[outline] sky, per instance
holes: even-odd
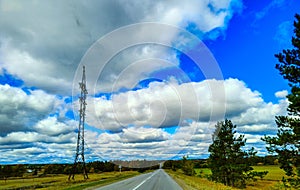
[[[246,148],[254,147],[260,156],[268,155],[265,144],[261,139],[264,135],[275,135],[277,130],[275,122],[275,115],[285,115],[288,104],[286,97],[290,89],[274,67],[277,61],[274,55],[284,49],[292,47],[290,42],[293,35],[293,23],[295,13],[300,13],[300,1],[266,0],[262,1],[240,0],[223,0],[155,1],[147,0],[135,1],[131,0],[71,1],[0,0],[0,164],[37,163],[70,163],[74,162],[78,124],[78,112],[79,82],[82,76],[82,66],[86,65],[87,88],[88,92],[85,131],[85,158],[87,162],[98,160],[156,160],[179,159],[186,155],[190,158],[207,158],[216,122],[229,118],[236,126],[237,134],[244,134],[247,141]]]

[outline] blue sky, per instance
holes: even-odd
[[[97,2],[51,1],[0,1],[0,164],[13,163],[45,163],[72,162],[75,154],[78,120],[78,83],[81,78],[82,66],[86,64],[88,95],[86,134],[86,160],[175,159],[188,155],[192,158],[205,158],[209,155],[207,151],[216,122],[229,118],[236,124],[238,133],[245,134],[248,142],[247,147],[255,147],[259,155],[267,155],[265,144],[260,139],[264,134],[271,135],[276,134],[275,115],[286,115],[288,86],[275,68],[276,61],[274,54],[291,47],[290,40],[293,34],[294,13],[299,13],[300,2],[295,0],[287,1],[280,0],[252,1],[233,0],[173,1],[101,1]]]
[[[283,89],[287,89],[287,84],[278,73],[278,71],[274,68],[277,61],[274,55],[283,49],[291,47],[290,39],[293,32],[293,17],[295,13],[299,11],[299,2],[295,1],[278,1],[278,5],[269,1],[262,1],[258,3],[254,1],[244,1],[244,11],[240,14],[236,14],[229,23],[228,28],[224,35],[213,41],[208,40],[206,43],[215,56],[219,63],[225,78],[230,77],[238,78],[244,81],[252,89],[258,90],[263,96],[266,101],[276,101],[274,94],[275,92]],[[260,17],[257,15],[264,15]]]

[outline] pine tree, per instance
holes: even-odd
[[[251,163],[248,158],[255,156],[256,153],[253,148],[248,151],[241,150],[244,145],[245,147],[246,140],[243,135],[236,135],[235,127],[230,120],[226,120],[223,122],[218,122],[216,126],[216,131],[213,136],[213,143],[209,147],[210,156],[209,157],[209,167],[212,171],[211,180],[222,183],[228,186],[239,187],[245,187],[247,180],[251,179],[255,180],[255,176],[263,176],[267,174],[266,172],[256,172],[252,171]]]
[[[278,160],[282,168],[289,177],[288,179],[282,179],[286,186],[291,186],[296,188],[300,188],[300,14],[295,15],[296,20],[294,22],[294,32],[295,36],[292,39],[292,44],[295,48],[284,50],[280,53],[275,55],[279,62],[276,66],[283,78],[287,80],[290,87],[291,87],[291,91],[287,98],[289,101],[288,112],[288,116],[276,116],[276,122],[278,129],[277,136],[274,137],[266,136],[262,139],[268,144],[267,150],[272,153],[278,153]]]

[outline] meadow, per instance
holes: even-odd
[[[185,175],[179,170],[175,172],[171,170],[167,170],[168,173],[176,180],[178,184],[182,186],[184,190],[224,190],[222,189],[228,190],[235,189],[237,188],[231,188],[219,183],[215,183],[205,178],[205,176],[211,174],[211,173],[210,169],[206,168],[198,168],[200,169],[195,169],[196,175],[197,176],[187,176]],[[280,182],[283,176],[285,176],[284,171],[279,168],[280,167],[275,165],[271,165],[269,166],[255,166],[253,167],[255,171],[266,171],[270,172],[263,178],[265,179],[257,179],[257,181],[249,181],[246,188],[248,190],[255,190],[264,189],[269,190],[284,189],[281,182]]]
[[[50,175],[43,177],[35,177],[19,178],[4,180],[0,180],[0,189],[35,189],[54,190],[58,189],[73,190],[79,190],[91,187],[100,187],[120,180],[132,177],[140,173],[136,171],[127,171],[122,173],[116,172],[108,172],[97,174],[89,174],[89,180],[84,180],[82,174],[75,175],[75,180],[68,180],[68,175]]]
[[[89,180],[83,180],[83,176],[79,174],[75,176],[75,180],[68,181],[68,175],[58,174],[60,175],[48,175],[44,177],[35,177],[35,178],[28,176],[24,178],[11,178],[5,181],[0,179],[0,189],[46,189],[52,190],[56,189],[75,190],[90,188],[99,187],[124,179],[132,177],[141,173],[134,171],[127,171],[122,173],[116,172],[107,172],[96,174],[89,174]],[[210,169],[206,168],[195,168],[196,176],[187,176],[182,173],[181,170],[174,171],[170,170],[165,171],[170,174],[184,190],[231,190],[236,188],[227,187],[222,184],[213,182],[206,179],[207,175],[211,174]],[[271,189],[271,190],[282,189],[282,185],[280,181],[284,175],[284,172],[277,166],[254,166],[254,171],[270,171],[262,180],[258,179],[256,182],[252,181],[248,183],[246,189],[248,190]]]

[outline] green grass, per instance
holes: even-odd
[[[203,176],[210,175],[211,174],[211,170],[208,168],[196,168],[195,170],[196,176]]]
[[[126,172],[122,172],[121,174],[118,172],[110,172],[98,174],[89,174],[89,180],[83,180],[83,175],[76,175],[74,181],[68,181],[68,175],[56,175],[44,177],[36,178],[32,178],[28,177],[24,179],[9,179],[5,182],[4,180],[0,180],[0,189],[39,189],[43,190],[47,189],[52,190],[57,189],[76,190],[83,189],[91,187],[98,187],[102,186],[127,178],[132,177],[139,174],[139,172],[130,171]],[[206,168],[202,168],[200,169],[195,169],[197,176],[187,176],[183,174],[180,170],[175,172],[170,170],[166,170],[177,182],[183,189],[188,190],[222,190],[224,189],[231,190],[235,188],[227,187],[222,184],[212,182],[207,179],[203,176],[211,174],[210,169]],[[266,189],[279,189],[280,185],[279,181],[281,180],[285,173],[277,166],[254,166],[255,171],[270,171],[263,180],[259,180],[256,182],[252,182],[248,183],[247,189],[251,190]]]
[[[275,180],[279,181],[281,180],[283,176],[288,177],[284,174],[286,173],[276,165],[272,165],[270,166],[253,166],[254,170],[259,172],[262,171],[269,171],[269,173],[263,178],[266,180],[272,180],[277,181]]]
[[[179,170],[175,172],[171,170],[166,170],[167,173],[185,190],[234,190],[235,188],[228,187],[224,185],[219,183],[215,183],[210,181],[205,178],[194,176],[185,176],[181,170]],[[208,168],[207,172],[209,170]]]
[[[195,168],[196,176],[187,176],[183,174],[180,170],[175,172],[173,171],[167,170],[167,171],[177,182],[177,183],[183,187],[183,189],[192,189],[196,190],[201,189],[201,190],[216,189],[214,190],[223,189],[235,189],[233,188],[227,187],[221,184],[215,183],[208,180],[204,177],[211,174],[211,170],[207,168],[197,168],[196,170]],[[276,166],[253,166],[254,170],[257,171],[268,171],[269,173],[262,180],[258,179],[258,180],[254,182],[253,181],[248,182],[246,190],[250,190],[269,189],[267,190],[283,189],[282,187],[282,183],[280,182],[283,176],[285,176],[285,175],[284,171],[279,168],[279,166],[274,165]]]
[[[275,165],[271,165],[269,166],[253,166],[254,171],[263,172],[261,171],[266,171],[270,172],[263,178],[266,180],[280,181],[284,175],[286,177],[284,172],[283,170],[278,167],[280,166]],[[211,174],[211,170],[208,168],[196,168],[195,171],[197,176],[202,176],[209,175]]]
[[[118,172],[109,172],[98,174],[89,174],[89,180],[83,180],[83,175],[76,175],[74,180],[68,181],[68,175],[55,175],[51,176],[34,178],[16,179],[9,179],[5,182],[4,180],[0,180],[0,189],[45,189],[50,190],[54,189],[79,190],[90,187],[98,187],[106,185],[117,181],[135,176],[139,174],[138,172],[134,171],[130,171],[126,172],[122,172],[121,174]]]

